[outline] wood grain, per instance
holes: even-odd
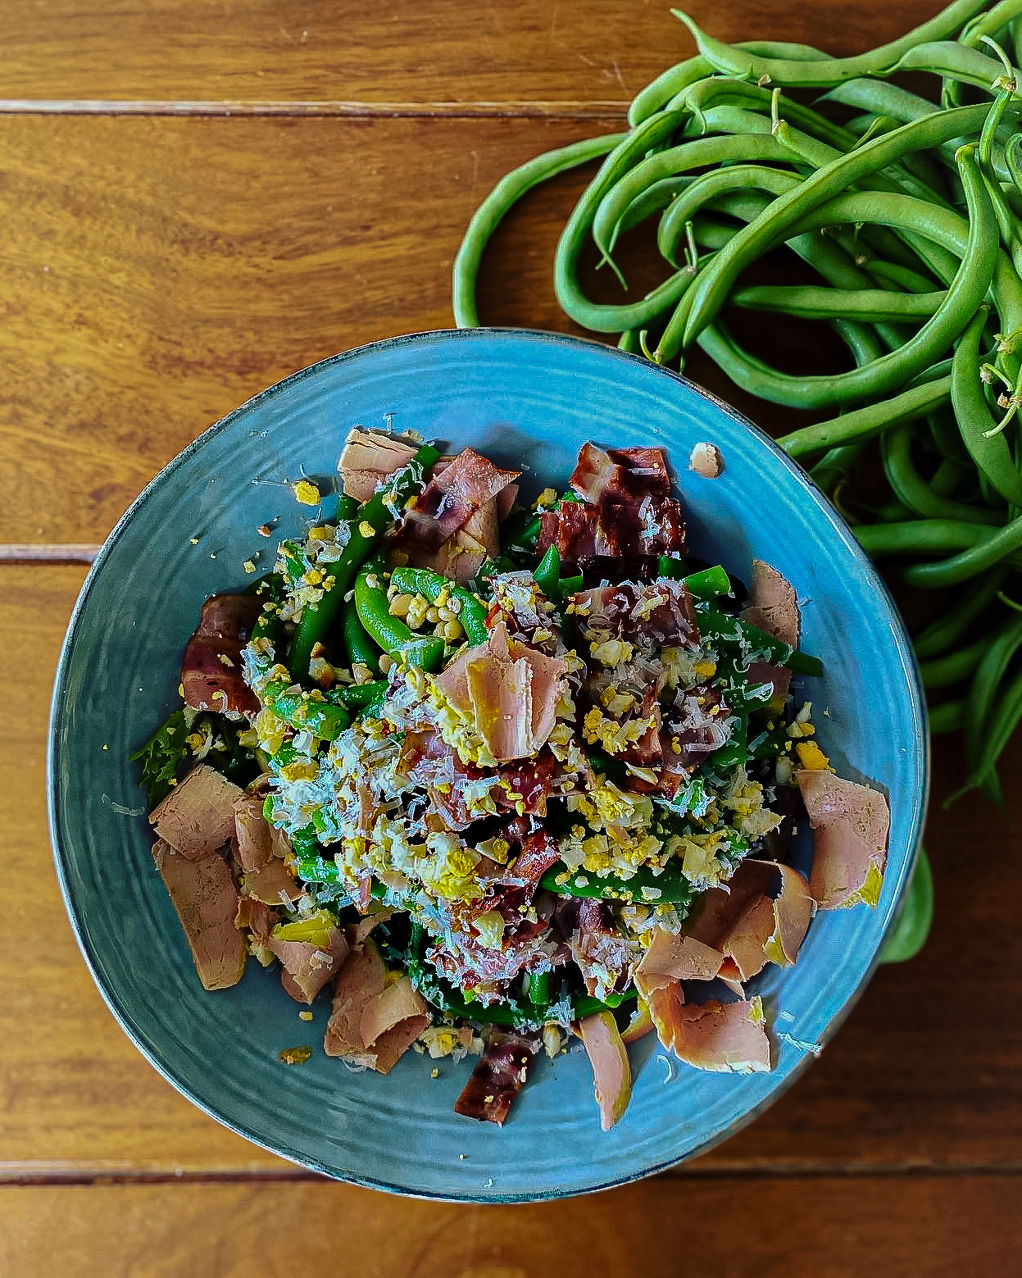
[[[942,740],[928,840],[937,880],[937,917],[930,947],[916,962],[881,969],[826,1052],[779,1102],[752,1126],[690,1167],[691,1173],[889,1169],[1022,1168],[1022,1031],[1015,1012],[1022,997],[1022,938],[1017,927],[1017,901],[1022,898],[1022,869],[1011,825],[984,804],[960,803],[944,814],[938,806],[960,772],[956,741]],[[152,1070],[116,1025],[95,989],[73,941],[52,870],[45,821],[43,778],[47,707],[57,651],[84,570],[78,566],[0,566],[0,650],[13,654],[20,676],[8,689],[0,748],[0,776],[17,780],[0,788],[0,826],[5,832],[0,889],[6,912],[0,947],[0,1179],[151,1174],[201,1176],[297,1170],[239,1139],[192,1107]],[[1022,741],[1006,764],[1005,777],[1022,763]]]
[[[184,1274],[202,1278],[283,1278],[316,1273],[346,1278],[564,1278],[614,1274],[618,1278],[677,1278],[684,1274],[710,1274],[725,1278],[849,1278],[873,1271],[887,1278],[949,1278],[1017,1272],[1022,1253],[1017,1227],[1018,1177],[850,1178],[753,1182],[725,1177],[700,1183],[657,1181],[567,1202],[511,1207],[462,1206],[394,1199],[361,1189],[331,1185],[9,1188],[0,1192],[0,1271],[35,1278],[98,1274],[139,1278]]]
[[[212,422],[278,378],[339,350],[401,332],[450,326],[449,275],[454,253],[474,207],[506,169],[550,147],[614,127],[612,122],[248,119],[0,117],[0,212],[6,229],[0,255],[5,282],[0,347],[5,376],[0,396],[0,543],[99,542],[151,475]],[[537,327],[563,325],[549,294],[550,253],[581,178],[570,176],[532,206],[545,219],[492,286],[510,312]]]
[[[401,0],[382,6],[320,0],[284,7],[276,0],[243,0],[212,7],[203,0],[172,0],[126,5],[107,0],[6,0],[0,8],[0,43],[5,51],[2,95],[9,99],[100,99],[190,101],[361,101],[367,103],[484,103],[522,107],[537,101],[567,109],[593,103],[624,103],[661,70],[692,51],[690,37],[671,15],[668,0],[518,0],[512,5],[490,0],[469,8],[460,0]],[[702,25],[724,39],[772,38],[820,43],[834,53],[856,52],[901,33],[940,9],[939,0],[917,0],[849,5],[842,0],[816,0],[807,6],[783,0],[689,0],[687,7]]]

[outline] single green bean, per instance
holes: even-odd
[[[997,512],[939,496],[916,469],[912,457],[913,431],[910,423],[903,423],[884,433],[881,439],[881,455],[886,477],[894,494],[915,514],[926,518],[964,520],[998,526],[1003,521]]]
[[[925,849],[920,846],[912,876],[900,913],[881,950],[878,961],[882,963],[894,963],[910,960],[920,952],[926,942],[932,922],[934,906],[934,892],[931,868]]]
[[[922,44],[952,36],[967,22],[984,9],[987,0],[956,0],[933,18],[891,42],[859,55],[843,58],[826,58],[812,62],[757,56],[728,45],[704,33],[689,16],[677,10],[671,10],[688,28],[695,41],[699,54],[720,73],[745,78],[754,82],[771,83],[801,88],[828,87],[859,76],[877,74],[895,65],[904,55]]]
[[[945,291],[909,294],[878,289],[845,290],[809,285],[753,285],[738,289],[731,295],[731,304],[744,308],[804,318],[845,318],[871,322],[893,321],[898,322],[932,316],[945,298]]]
[[[955,608],[932,622],[914,638],[913,644],[917,657],[921,660],[937,656],[948,651],[988,609],[1001,589],[1008,574],[1007,566],[999,565],[990,571],[966,593],[956,600]]]
[[[966,704],[961,698],[939,704],[928,711],[928,723],[931,735],[937,735],[943,733],[959,731],[965,726]]]
[[[959,520],[939,519],[920,519],[901,523],[861,524],[852,529],[861,546],[873,558],[907,554],[933,554],[970,550],[980,545],[991,533],[990,528],[984,525]]]
[[[924,687],[928,690],[964,682],[972,678],[980,660],[988,649],[988,640],[984,638],[952,653],[919,664],[920,676]]]
[[[342,611],[342,633],[345,656],[350,666],[365,665],[371,673],[378,674],[380,650],[367,634],[358,616],[353,597],[344,603]]]
[[[946,401],[950,395],[951,379],[947,377],[911,388],[889,399],[870,404],[837,417],[797,430],[775,441],[792,457],[799,458],[816,451],[868,440],[900,424],[921,418]]]
[[[1008,442],[1003,433],[993,433],[994,423],[987,405],[980,376],[980,344],[988,313],[984,307],[976,315],[959,339],[954,355],[951,382],[951,396],[956,418],[964,445],[977,467],[1004,500],[1017,507],[1022,507],[1022,478],[1017,469]]]
[[[453,295],[452,300],[455,322],[458,327],[478,327],[479,319],[476,303],[476,284],[483,251],[501,221],[515,203],[541,182],[605,155],[627,138],[627,134],[618,133],[580,141],[534,158],[504,176],[479,206],[470,221],[455,259],[452,274]]]
[[[560,556],[556,546],[551,544],[542,557],[533,574],[535,582],[540,591],[549,599],[556,601],[560,567]]]
[[[729,641],[745,640],[755,651],[762,653],[775,664],[786,666],[795,672],[815,676],[820,675],[823,670],[822,662],[816,657],[798,650],[738,617],[701,605],[697,610],[697,623],[701,635]]]
[[[998,530],[984,528],[982,537],[950,557],[935,563],[917,564],[903,570],[903,576],[910,585],[926,588],[936,588],[955,585],[1013,555],[1022,547],[1022,515]]]

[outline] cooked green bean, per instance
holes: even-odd
[[[339,560],[324,571],[320,589],[324,592],[318,602],[306,605],[293,635],[288,655],[288,667],[299,680],[307,678],[312,651],[316,644],[324,641],[343,604],[344,596],[350,587],[360,566],[375,547],[384,532],[398,521],[408,500],[423,489],[426,473],[439,458],[439,451],[427,443],[419,448],[410,462],[389,479],[389,483],[360,506],[357,516],[350,520],[350,535]]]
[[[460,623],[471,645],[484,644],[488,637],[486,622],[487,608],[468,588],[428,569],[415,568],[404,566],[393,569],[391,576],[392,587],[399,594],[421,595],[433,603],[437,603],[446,591],[447,605]]]
[[[438,669],[443,659],[444,641],[437,636],[418,636],[400,619],[391,615],[384,577],[386,572],[386,554],[378,551],[359,569],[355,582],[355,602],[359,617],[368,634],[389,656],[403,659],[408,665],[430,670]]]

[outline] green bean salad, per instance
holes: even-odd
[[[468,1117],[503,1123],[539,1052],[556,1055],[576,1034],[590,1057],[603,1127],[621,1118],[632,1086],[627,1045],[649,1033],[693,1068],[741,1071],[770,1069],[771,1043],[761,1002],[747,987],[767,963],[792,964],[815,910],[877,904],[885,861],[889,814],[881,793],[837,777],[816,737],[810,691],[821,662],[800,650],[796,592],[772,566],[754,561],[748,583],[688,554],[684,514],[661,449],[583,446],[566,488],[524,499],[520,475],[468,447],[446,457],[433,443],[356,428],[342,452],[336,517],[315,519],[302,537],[281,541],[273,572],[248,589],[207,599],[181,664],[181,706],[138,753],[157,840],[153,856],[177,911],[202,982],[211,991],[237,984],[248,960],[279,969],[284,990],[306,1008],[330,995],[322,1048],[352,1066],[387,1073],[410,1048],[433,1059],[479,1056],[455,1109]],[[814,828],[812,867],[792,864],[792,833],[799,819]],[[295,496],[318,505],[319,488],[302,479]],[[301,1064],[312,1049],[282,1053],[282,1064]]]

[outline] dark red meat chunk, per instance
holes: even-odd
[[[224,593],[212,597],[203,604],[198,627],[187,645],[181,671],[184,703],[198,710],[231,711],[247,714],[259,713],[258,698],[243,681],[241,652],[262,609],[262,600],[256,596]]]
[[[526,1080],[537,1053],[537,1044],[535,1039],[512,1033],[495,1036],[485,1050],[454,1106],[455,1112],[465,1116],[502,1125],[506,1119],[513,1103]]]

